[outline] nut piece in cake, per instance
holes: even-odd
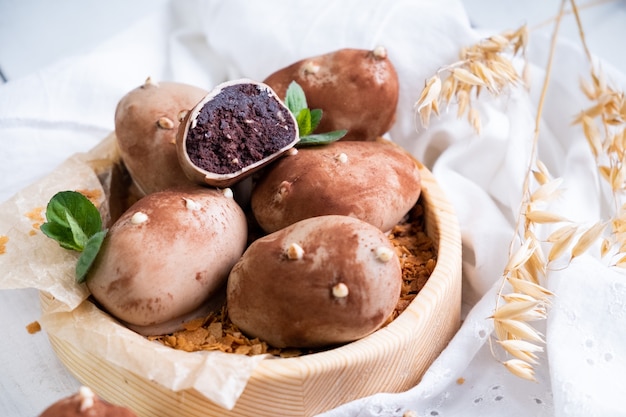
[[[203,89],[185,84],[173,82],[155,82],[149,78],[143,85],[134,89],[125,95],[118,103],[115,114],[115,133],[121,157],[135,184],[141,193],[147,194],[177,186],[187,185],[191,183],[179,166],[175,142],[179,124],[179,114],[192,108],[208,93]]]
[[[251,206],[257,222],[267,232],[273,232],[297,221],[315,216],[333,214],[353,216],[367,222],[387,232],[404,217],[417,201],[421,192],[421,177],[415,160],[402,148],[385,140],[374,142],[339,141],[325,146],[299,149],[297,154],[285,156],[266,170],[252,191]]]
[[[136,417],[136,414],[127,408],[108,403],[99,398],[89,387],[82,386],[76,394],[62,399],[51,405],[41,413],[39,417]]]
[[[385,234],[372,225],[351,217],[332,215],[307,219],[254,241],[231,271],[227,289],[227,304],[229,317],[242,331],[252,337],[257,337],[276,347],[316,348],[348,342],[364,337],[378,329],[393,312],[400,296],[402,277],[401,266],[392,244]]]
[[[180,329],[183,321],[189,320],[194,313],[205,314],[205,307],[212,297],[221,294],[230,270],[244,251],[247,238],[247,224],[245,215],[237,203],[221,191],[197,186],[188,190],[168,190],[151,194],[138,201],[121,216],[110,229],[97,256],[86,280],[89,289],[94,297],[108,312],[122,321],[130,328],[144,335],[162,334]]]
[[[230,186],[277,158],[294,146],[299,140],[297,123],[293,115],[268,85],[250,80],[234,80],[219,85],[201,100],[186,116],[178,132],[177,147],[180,164],[188,177],[198,183],[221,187]]]
[[[388,131],[394,123],[399,94],[399,86],[398,77],[384,47],[380,46],[372,50],[358,49],[341,49],[330,53],[301,60],[275,72],[263,80],[283,99],[292,80],[297,82],[303,89],[310,107],[323,109],[324,115],[315,133],[322,133],[337,130],[347,129],[349,133],[341,140],[374,140]]]

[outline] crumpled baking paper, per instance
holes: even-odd
[[[258,363],[268,355],[247,356],[215,352],[184,352],[144,338],[120,324],[87,300],[89,292],[85,285],[76,283],[74,273],[78,253],[62,248],[38,229],[44,218],[46,204],[56,192],[67,190],[86,190],[98,196],[106,219],[107,178],[118,160],[114,138],[112,134],[90,152],[74,155],[43,179],[28,187],[0,206],[0,235],[7,237],[6,250],[0,257],[0,288],[36,288],[51,300],[39,321],[46,332],[100,358],[105,358],[113,364],[176,391],[193,388],[217,404],[229,409],[233,407]]]

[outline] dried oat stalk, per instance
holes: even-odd
[[[561,179],[552,177],[543,163],[536,158],[540,123],[551,70],[558,32],[566,1],[562,0],[560,12],[555,21],[551,50],[537,111],[529,168],[524,180],[522,202],[509,252],[509,259],[504,270],[495,310],[491,318],[494,323],[496,345],[504,351],[507,357],[502,363],[513,374],[528,380],[535,380],[534,365],[538,364],[538,354],[543,351],[544,337],[533,326],[534,321],[546,319],[552,293],[543,286],[548,269],[559,260],[569,261],[589,250],[602,234],[607,224],[601,222],[588,226],[579,225],[550,210],[550,202],[560,194]],[[480,116],[471,103],[471,95],[477,95],[484,89],[494,95],[526,78],[527,61],[522,76],[517,73],[511,58],[521,52],[524,58],[528,36],[527,27],[492,37],[461,51],[460,61],[441,69],[427,81],[424,90],[415,105],[415,111],[423,127],[427,127],[432,113],[439,114],[440,106],[457,103],[457,117],[466,116],[476,132],[480,133]],[[597,82],[591,87],[585,86],[588,95],[599,98],[599,103],[580,118],[593,151],[598,155],[610,149],[620,156],[601,169],[605,178],[618,188],[623,187],[626,176],[622,168],[626,152],[626,135],[622,129],[610,146],[598,138],[600,129],[590,123],[593,118],[605,113],[598,108],[606,106],[613,112],[603,119],[613,126],[625,117],[621,112],[625,107],[622,96],[608,95],[601,78],[593,78]],[[545,240],[538,237],[538,229],[546,224],[555,229]],[[612,223],[620,226],[622,233],[626,232],[626,214],[621,221]],[[498,357],[493,344],[491,344],[493,355]],[[544,247],[549,249],[546,257]]]
[[[517,233],[511,244],[508,261],[504,269],[496,307],[492,316],[496,342],[510,358],[502,361],[503,365],[514,374],[525,379],[534,380],[534,365],[538,363],[537,353],[543,352],[544,336],[533,327],[532,323],[546,318],[552,292],[542,286],[547,270],[549,262],[544,253],[542,242],[537,236],[537,229],[540,225],[561,223],[568,220],[548,210],[550,202],[559,192],[560,180],[552,178],[543,164],[537,160],[535,169],[530,171],[525,182],[523,204],[517,224]],[[536,188],[534,192],[530,192],[531,179]],[[495,350],[492,344],[492,353],[497,357]]]
[[[497,344],[505,351],[509,358],[501,362],[505,367],[516,376],[529,380],[535,380],[534,366],[538,363],[538,353],[543,352],[544,336],[533,327],[532,322],[546,319],[552,293],[543,286],[551,256],[561,255],[566,249],[553,250],[554,242],[547,259],[544,253],[541,240],[537,237],[537,229],[542,225],[554,225],[569,221],[561,216],[549,210],[549,203],[559,193],[560,179],[554,179],[544,164],[537,159],[537,149],[542,113],[550,77],[556,41],[565,2],[562,2],[560,14],[556,20],[548,62],[537,110],[529,169],[524,180],[522,202],[516,226],[516,234],[511,243],[508,262],[504,270],[495,310],[492,316]],[[493,345],[490,344],[493,354],[497,357]]]
[[[503,304],[498,303],[493,317],[497,342],[512,358],[503,362],[504,366],[514,374],[524,379],[535,380],[534,366],[538,361],[537,353],[542,352],[543,336],[532,327],[531,322],[546,318],[552,293],[541,286],[547,270],[560,260],[568,264],[573,259],[589,251],[601,239],[607,227],[607,221],[600,221],[590,225],[578,224],[549,211],[549,201],[559,195],[560,179],[552,179],[546,167],[537,160],[535,170],[526,178],[522,208],[524,222],[517,224],[520,231],[519,247],[511,256],[503,275],[503,285],[499,293]],[[626,118],[626,106],[623,93],[610,90],[603,78],[592,71],[592,84],[583,83],[582,88],[589,99],[596,102],[575,120],[581,124],[592,153],[596,159],[601,176],[606,180],[618,202],[626,195],[626,169],[624,165],[626,154],[626,134],[624,122]],[[626,233],[626,205],[616,203],[618,215],[609,221],[613,229],[612,242],[605,238],[601,246],[602,255],[606,254],[612,246],[619,254],[617,264],[626,263]],[[566,0],[562,0],[560,12],[556,20],[550,55],[537,114],[533,147],[533,157],[536,153],[540,120],[548,84],[559,24],[564,12]],[[546,258],[535,234],[537,225],[548,224],[556,227],[542,243],[549,251]],[[573,12],[577,19],[584,45],[584,37],[575,1],[570,0]],[[531,179],[535,182],[535,192],[529,192]],[[505,294],[504,288],[510,288],[511,292]],[[585,46],[590,62],[592,57]]]
[[[495,310],[491,318],[494,323],[495,343],[508,357],[501,361],[505,368],[522,379],[535,380],[534,366],[539,362],[538,354],[543,351],[544,337],[533,326],[533,322],[547,318],[552,293],[542,285],[550,268],[565,267],[575,258],[592,249],[601,240],[600,251],[603,256],[613,253],[616,266],[626,267],[626,128],[626,102],[624,94],[609,87],[601,73],[592,70],[590,82],[583,82],[580,87],[593,104],[576,118],[575,123],[581,124],[602,178],[606,181],[614,197],[617,215],[608,220],[589,225],[575,223],[550,210],[550,202],[560,195],[561,179],[552,177],[545,166],[537,157],[539,130],[560,23],[568,0],[562,0],[559,14],[554,20],[554,30],[546,73],[537,110],[529,167],[524,180],[522,202],[509,252],[509,259],[503,273]],[[525,56],[528,34],[527,28],[523,27],[517,30],[494,36],[461,51],[460,61],[444,67],[425,82],[425,87],[413,108],[421,126],[427,128],[432,114],[438,115],[441,107],[456,103],[458,117],[466,116],[476,132],[481,133],[480,117],[470,100],[484,89],[494,95],[500,95],[506,88],[527,80],[527,63]],[[569,0],[579,26],[581,40],[591,63],[591,56],[586,44],[575,1]],[[512,58],[519,53],[523,55],[525,65],[521,75],[516,72]],[[538,236],[538,229],[547,225],[552,232],[542,240]],[[494,344],[490,343],[494,356],[498,357]],[[611,233],[605,238],[605,231],[610,224]]]
[[[432,113],[438,115],[441,107],[456,103],[457,107],[457,114],[459,118],[466,116],[469,122],[476,132],[480,134],[481,126],[480,115],[472,104],[472,97],[478,96],[482,90],[486,90],[493,95],[499,95],[506,87],[519,83],[526,73],[526,65],[520,76],[513,63],[512,57],[521,53],[525,58],[528,35],[528,29],[524,26],[514,31],[492,36],[472,46],[462,49],[459,61],[439,69],[436,74],[427,80],[420,97],[414,107],[415,113],[423,127],[428,128]]]
[[[611,256],[610,264],[626,269],[626,203],[626,136],[626,99],[623,91],[619,91],[608,85],[603,74],[592,67],[591,74],[591,82],[581,81],[581,89],[587,97],[593,104],[579,114],[574,122],[580,125],[596,163],[600,178],[605,183],[613,198],[614,206],[613,215],[607,220],[607,224],[598,225],[594,233],[590,233],[587,241],[592,243],[602,238],[601,249],[601,256],[606,257]],[[608,234],[603,233],[610,225]]]
[[[525,186],[525,190],[536,189],[532,193],[528,191],[518,223],[518,233],[512,243],[509,259],[504,270],[495,311],[490,318],[494,321],[495,338],[496,342],[510,358],[502,361],[503,365],[514,374],[525,379],[534,380],[534,366],[539,362],[537,354],[543,351],[544,336],[533,327],[533,323],[547,318],[551,298],[555,295],[543,286],[547,273],[551,269],[565,267],[575,258],[588,251],[597,241],[606,226],[602,221],[588,226],[579,224],[549,210],[551,201],[559,196],[561,180],[552,178],[541,161],[536,161],[537,168],[531,174],[533,181],[532,187]],[[544,239],[538,238],[539,228],[547,225],[554,230]],[[494,356],[498,357],[493,346]],[[544,248],[548,249],[547,256]]]
[[[509,259],[502,277],[502,286],[499,292],[496,308],[491,318],[494,324],[496,342],[510,358],[502,361],[503,365],[517,376],[528,379],[534,379],[533,365],[537,363],[537,353],[543,351],[544,337],[530,323],[546,318],[549,299],[553,294],[541,285],[546,273],[548,261],[544,255],[541,242],[536,235],[536,229],[540,224],[566,222],[562,217],[550,212],[546,207],[549,202],[558,192],[560,180],[552,178],[545,166],[536,159],[539,119],[539,113],[532,145],[532,158],[524,181],[522,205],[517,222],[515,236],[511,243]],[[512,60],[514,56],[520,53],[525,57],[528,32],[525,26],[517,30],[494,36],[462,50],[458,62],[444,67],[428,80],[423,91],[414,108],[423,127],[428,127],[432,112],[438,114],[441,106],[456,103],[458,117],[467,116],[469,122],[478,134],[481,129],[480,117],[470,98],[485,90],[495,96],[501,94],[505,89],[519,83],[525,77],[517,72]],[[536,188],[531,193],[531,182]],[[495,357],[494,345],[490,344]]]

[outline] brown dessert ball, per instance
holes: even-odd
[[[364,337],[379,328],[394,310],[400,295],[402,279],[400,262],[389,239],[378,229],[360,220],[345,216],[321,216],[301,221],[253,242],[230,273],[227,289],[228,314],[234,324],[251,337],[257,337],[276,347],[322,347],[351,341]]]
[[[87,387],[81,387],[76,394],[60,400],[53,404],[41,413],[39,417],[136,417],[136,414],[129,409],[121,406],[114,405],[104,401],[94,394],[92,390]]]
[[[178,330],[184,320],[177,320],[201,307],[224,286],[230,270],[244,251],[247,238],[247,222],[244,212],[232,198],[217,190],[198,187],[190,190],[167,190],[148,195],[129,208],[111,227],[87,277],[87,285],[93,296],[107,311],[141,334],[160,334]],[[156,326],[161,330],[157,333],[153,333]],[[171,324],[168,328],[158,324]]]
[[[207,93],[204,89],[186,84],[174,82],[155,82],[149,79],[142,85],[132,90],[119,101],[115,113],[115,133],[121,157],[135,184],[141,193],[147,194],[173,187],[191,184],[179,165],[175,142],[180,123],[179,118],[182,112],[187,111],[197,104]]]
[[[251,207],[258,224],[267,232],[273,232],[297,221],[316,216],[334,214],[353,216],[371,224],[387,232],[404,217],[417,201],[421,192],[421,177],[415,160],[402,148],[385,140],[375,142],[337,142],[324,146],[299,149],[297,154],[283,157],[264,172],[252,192]]]
[[[395,120],[399,94],[399,84],[397,74],[383,47],[378,47],[373,50],[355,49],[342,49],[326,54],[301,60],[275,72],[263,80],[284,100],[289,83],[296,81],[304,90],[309,108],[323,110],[323,116],[315,133],[322,133],[337,130],[348,129],[348,134],[340,140],[374,140],[388,131]]]
[[[293,115],[270,87],[265,84],[246,79],[225,82],[215,87],[187,114],[178,132],[177,151],[180,165],[189,179],[200,184],[222,187],[230,186],[243,179],[280,156],[294,146],[299,140],[297,123]]]

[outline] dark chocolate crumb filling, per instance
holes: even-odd
[[[234,173],[275,153],[293,141],[297,134],[297,128],[287,109],[273,94],[255,84],[245,83],[227,86],[204,105],[198,114],[195,127],[189,129],[186,139],[187,153],[193,164],[209,172],[220,174]]]

